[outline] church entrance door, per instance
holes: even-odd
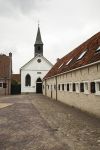
[[[38,78],[36,82],[36,93],[42,93],[42,82],[41,78]]]

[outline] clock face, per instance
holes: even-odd
[[[41,61],[41,59],[38,59],[37,62],[40,63]]]

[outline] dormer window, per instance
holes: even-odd
[[[59,69],[63,66],[63,62],[59,67],[58,69]]]
[[[72,57],[66,64],[67,65],[72,61]]]
[[[83,51],[77,59],[78,60],[82,59],[86,52],[85,50],[84,53]]]
[[[96,52],[99,52],[100,50],[100,45],[96,50]]]

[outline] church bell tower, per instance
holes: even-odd
[[[43,56],[43,43],[41,37],[40,28],[38,24],[38,28],[36,40],[34,46],[34,55],[35,57],[40,54],[41,55]]]

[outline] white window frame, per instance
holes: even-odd
[[[58,68],[59,69],[63,66],[63,62]]]
[[[100,95],[99,85],[97,84],[100,84],[100,79],[98,79],[94,81],[95,83],[95,91],[96,89],[95,95]]]
[[[80,93],[80,82],[75,82],[76,89],[76,93]]]
[[[60,91],[62,91],[62,84],[60,82]]]
[[[78,60],[79,60],[83,58],[87,51],[85,51],[87,50],[83,51],[77,59]]]
[[[0,88],[3,88],[3,82],[0,82],[2,85]]]
[[[66,64],[67,65],[72,61],[72,57]]]
[[[64,84],[64,91],[67,91],[67,84]]]
[[[69,92],[72,92],[72,82],[69,82]]]
[[[84,85],[84,94],[89,94],[89,81],[83,81]],[[86,86],[87,86],[87,87],[86,88]]]
[[[96,52],[100,51],[100,45],[96,50]]]

